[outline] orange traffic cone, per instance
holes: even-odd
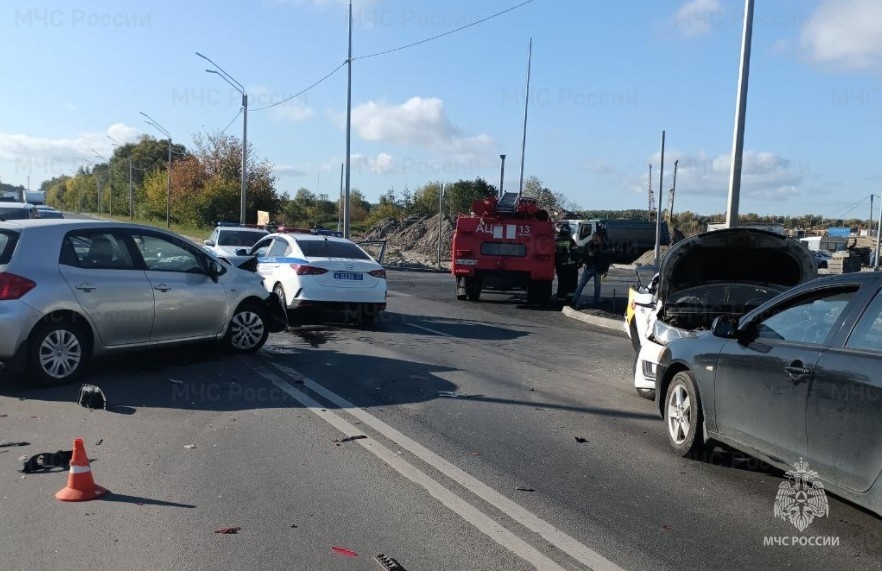
[[[95,484],[91,471],[89,460],[86,454],[83,438],[75,438],[74,447],[70,465],[69,477],[67,486],[56,493],[56,498],[63,501],[85,501],[99,498],[107,493],[106,489]]]

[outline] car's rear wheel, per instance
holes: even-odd
[[[224,345],[235,353],[253,353],[260,349],[267,340],[269,332],[266,314],[263,308],[256,304],[246,303],[238,307],[231,318],[227,333],[224,340]]]
[[[61,321],[48,321],[38,326],[30,338],[27,361],[28,374],[39,384],[45,386],[61,386],[74,380],[81,371],[88,357],[88,337],[83,326],[68,320]]]
[[[678,454],[685,457],[694,457],[699,455],[705,450],[705,443],[703,437],[703,415],[693,374],[687,371],[681,371],[675,374],[667,390],[664,407],[664,416],[669,445]]]

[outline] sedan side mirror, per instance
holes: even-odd
[[[248,255],[248,250],[244,248],[240,248],[235,250],[235,255],[238,256],[244,256]]]
[[[207,239],[203,241],[203,243],[204,245],[210,247],[214,247],[217,245],[216,244],[213,240]]]
[[[738,331],[737,328],[737,321],[730,317],[724,316],[720,316],[715,318],[712,324],[712,333],[714,336],[726,339],[733,339],[737,338]]]
[[[213,260],[209,260],[208,265],[208,275],[216,284],[220,276],[225,271],[217,261]]]

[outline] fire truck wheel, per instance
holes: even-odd
[[[466,297],[468,301],[479,301],[481,292],[481,285],[480,281],[476,278],[465,278],[465,283]]]
[[[531,280],[528,286],[527,293],[527,303],[533,305],[542,305],[550,302],[552,291],[552,280]]]

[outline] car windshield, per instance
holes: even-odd
[[[18,233],[5,230],[0,230],[0,265],[8,264],[10,260],[18,237]]]
[[[373,259],[353,243],[334,240],[297,240],[298,243],[304,255],[309,258],[340,258],[369,260]]]
[[[261,238],[267,234],[264,232],[241,230],[222,230],[219,232],[218,245],[220,246],[251,247]]]

